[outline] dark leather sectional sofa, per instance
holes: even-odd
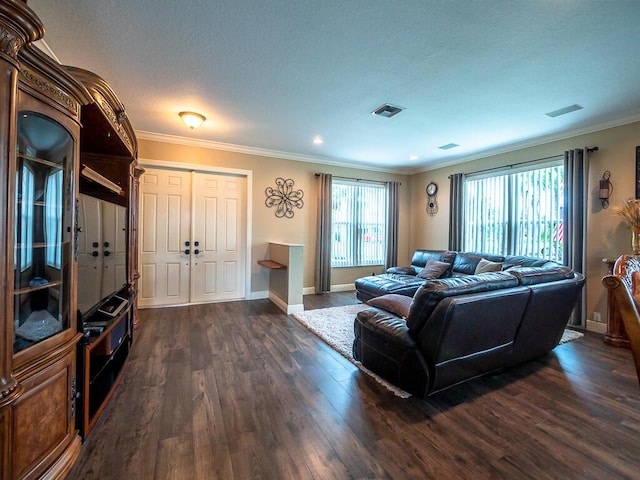
[[[584,282],[584,276],[565,266],[539,259],[441,251],[418,250],[414,254],[411,267],[391,269],[390,273],[357,280],[358,298],[385,306],[369,308],[357,314],[355,321],[354,357],[370,370],[408,392],[421,398],[486,373],[518,364],[545,354],[558,345]],[[429,258],[450,259],[451,267],[441,278],[429,280],[417,279],[416,275]],[[504,270],[475,274],[478,263],[483,259],[501,263]]]

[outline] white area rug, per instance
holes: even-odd
[[[292,314],[294,318],[317,335],[324,341],[363,371],[380,383],[395,394],[403,398],[409,398],[410,394],[394,386],[367,369],[352,357],[352,347],[354,339],[354,320],[357,313],[369,307],[365,304],[351,305],[306,311]],[[566,329],[559,344],[567,343],[582,337],[582,333]]]
[[[358,304],[338,307],[333,307],[294,313],[293,317],[359,368],[361,370],[396,395],[402,398],[407,398],[412,395],[393,385],[364,367],[361,363],[355,360],[352,355],[352,347],[355,336],[354,331],[354,320],[357,313],[369,307],[364,304]]]

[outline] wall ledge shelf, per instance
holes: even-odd
[[[281,263],[272,260],[268,260],[267,259],[263,260],[259,260],[257,263],[260,265],[269,269],[275,270],[282,269],[287,269],[287,266]]]
[[[267,251],[264,256],[269,258],[256,262],[268,269],[269,283],[269,299],[279,308],[287,314],[304,311],[303,298],[303,245],[285,243],[269,242]]]

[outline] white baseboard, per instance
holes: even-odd
[[[355,286],[352,282],[347,284],[332,285],[330,292],[334,292],[355,291]],[[315,294],[315,287],[304,287],[303,290],[303,295],[308,295]]]
[[[355,284],[353,283],[348,284],[331,285],[331,292],[355,291]]]
[[[602,322],[597,322],[587,319],[586,325],[587,329],[587,331],[589,331],[601,334],[605,334],[607,330],[607,324]]]
[[[247,296],[247,300],[269,299],[269,291],[256,291],[254,292],[249,292],[251,293]]]
[[[304,304],[288,304],[283,300],[274,294],[273,295],[270,291],[269,295],[269,299],[284,312],[288,314],[296,313],[304,311]]]

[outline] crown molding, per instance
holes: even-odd
[[[421,173],[515,151],[542,145],[629,124],[640,121],[640,113],[630,116],[590,126],[534,138],[500,147],[488,149],[477,153],[455,157],[439,161],[434,161],[418,167],[408,167],[392,168],[366,164],[359,164],[349,160],[338,160],[326,157],[313,156],[227,143],[142,131],[135,131],[138,139],[239,153],[326,165],[410,176]]]
[[[314,156],[247,146],[200,139],[189,138],[178,136],[136,130],[136,136],[138,140],[154,141],[179,145],[211,149],[267,157],[325,165],[395,174],[408,175],[409,168],[392,168],[384,167],[368,164],[358,164],[349,160],[338,160],[326,157]]]
[[[557,141],[560,141],[583,135],[601,131],[633,123],[640,121],[640,114],[636,114],[630,116],[599,124],[567,131],[560,133],[547,135],[500,147],[485,150],[478,153],[452,158],[447,160],[439,161],[411,169],[407,174],[412,175],[464,163],[489,157],[512,152],[532,147],[543,145]]]

